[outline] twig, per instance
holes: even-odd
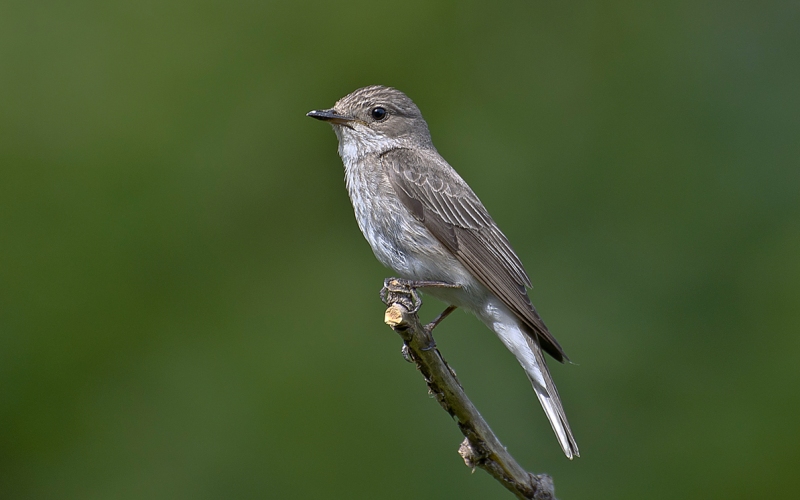
[[[382,298],[388,307],[385,314],[385,321],[404,341],[403,354],[407,360],[414,362],[425,379],[430,391],[449,414],[456,419],[458,425],[465,438],[458,451],[468,467],[481,467],[520,499],[537,500],[555,500],[553,480],[548,474],[535,475],[524,470],[504,447],[467,396],[453,371],[445,361],[436,346],[430,331],[420,323],[414,303],[416,295],[410,288],[403,290],[398,280],[389,279],[381,293]]]

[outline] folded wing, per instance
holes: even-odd
[[[559,361],[568,359],[562,348],[549,331],[533,306],[527,294],[527,287],[532,286],[521,262],[505,237],[472,190],[434,150],[413,150],[401,148],[391,150],[380,157],[393,187],[406,208],[488,289],[498,297],[530,330],[533,339],[538,341],[545,351]]]

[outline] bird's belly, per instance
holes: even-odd
[[[404,207],[395,207],[371,210],[359,217],[359,226],[377,258],[382,264],[409,279],[440,279],[444,276],[451,274],[454,269],[463,267],[446,248],[418,221],[408,213],[403,213]]]
[[[482,303],[487,292],[447,248],[434,237],[425,226],[413,217],[399,202],[394,206],[386,208],[356,211],[359,226],[378,260],[385,266],[393,270],[400,277],[412,280],[426,280],[439,281],[459,285],[458,289],[446,288],[424,288],[424,292],[448,303],[471,309],[478,303]]]

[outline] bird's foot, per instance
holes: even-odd
[[[407,362],[412,363],[414,362],[411,350],[406,342],[405,341],[401,349],[401,353],[403,357]]]
[[[388,306],[393,303],[400,303],[413,314],[417,313],[422,305],[422,301],[417,291],[417,288],[435,287],[444,288],[460,288],[460,285],[440,281],[418,280],[410,280],[399,278],[388,278],[384,280],[384,285],[380,292],[381,300]],[[437,324],[443,317],[433,321]]]
[[[426,346],[421,348],[422,351],[429,351],[434,349],[438,346],[432,336],[430,338],[430,342]]]
[[[380,292],[381,299],[388,307],[392,304],[398,303],[402,305],[412,314],[416,314],[422,305],[422,301],[417,291],[417,288],[431,287],[452,288],[460,288],[461,285],[438,281],[420,280],[408,280],[400,278],[387,278],[384,282],[384,286]],[[454,304],[448,307],[431,322],[423,327],[429,339],[428,345],[422,348],[423,351],[429,351],[436,348],[436,344],[431,334],[434,328],[445,318],[457,308]],[[408,362],[410,358],[407,345],[405,344],[403,354]]]
[[[418,294],[414,288],[407,285],[407,281],[397,278],[385,278],[384,285],[380,292],[380,297],[383,303],[388,306],[395,303],[403,305],[409,312],[416,313],[421,306],[421,300]]]

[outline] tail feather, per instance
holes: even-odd
[[[528,377],[566,456],[570,459],[580,456],[578,447],[573,435],[560,399],[558,392],[544,358],[542,350],[537,341],[526,335],[527,344],[534,356],[538,370],[531,371],[524,365]]]
[[[579,456],[579,451],[568,422],[557,390],[545,361],[542,349],[535,335],[529,334],[526,327],[505,306],[498,302],[490,301],[479,313],[480,317],[498,336],[505,345],[514,355],[525,371],[565,454],[570,459]]]

